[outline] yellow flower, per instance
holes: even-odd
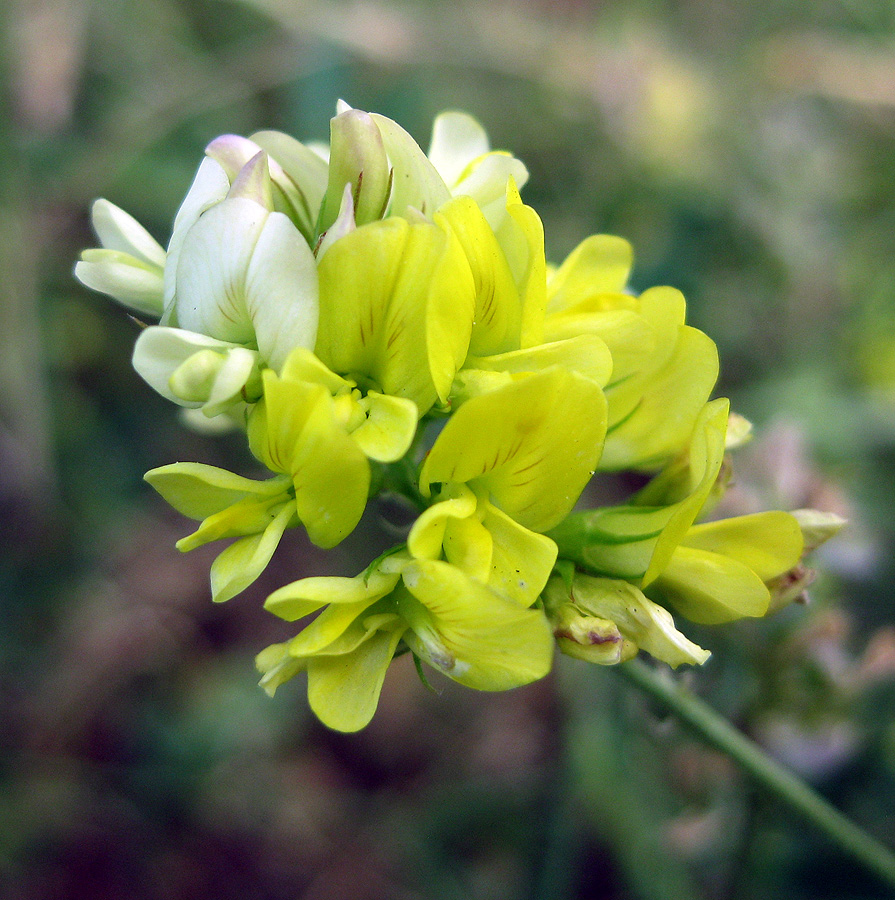
[[[630,245],[621,238],[598,234],[583,241],[549,279],[544,334],[549,341],[585,334],[601,337],[609,349],[613,363],[612,377],[605,390],[609,407],[607,437],[600,469],[658,468],[684,448],[698,416],[707,401],[719,374],[716,345],[702,332],[685,324],[686,302],[678,290],[666,287],[655,287],[636,297],[624,292],[633,258]]]
[[[791,514],[780,511],[770,511],[695,525],[690,528],[655,581],[652,590],[689,620],[700,623],[715,624],[749,616],[764,616],[768,611],[771,595],[768,585],[798,564],[803,552],[804,541],[798,520]]]
[[[266,609],[291,622],[321,611],[293,640],[263,650],[256,660],[263,677],[261,683],[270,693],[303,670],[308,672],[308,695],[311,708],[324,724],[341,731],[356,731],[365,726],[374,714],[386,670],[401,639],[419,657],[450,678],[475,689],[493,691],[509,689],[539,679],[549,671],[552,659],[552,638],[546,618],[540,609],[528,609],[476,580],[444,560],[414,559],[405,550],[385,556],[356,578],[307,578],[282,588],[267,598]]]

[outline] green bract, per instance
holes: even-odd
[[[710,655],[678,630],[671,613],[706,625],[766,613],[793,599],[811,579],[801,557],[842,527],[838,518],[808,509],[706,521],[730,478],[727,452],[747,440],[750,426],[721,399],[710,399],[718,374],[717,350],[708,335],[686,324],[686,300],[670,286],[630,293],[631,246],[610,234],[587,237],[557,266],[547,265],[542,221],[518,194],[529,173],[517,158],[492,148],[482,127],[466,113],[446,112],[436,119],[428,154],[392,120],[340,104],[330,123],[330,148],[311,147],[275,130],[211,141],[163,249],[133,218],[103,199],[94,203],[92,220],[102,248],[84,251],[75,271],[82,282],[154,321],[135,340],[134,367],[156,391],[201,419],[237,423],[263,477],[254,479],[201,463],[179,462],[151,470],[145,478],[177,510],[201,524],[177,545],[183,550],[230,538],[210,569],[213,600],[225,601],[249,587],[270,562],[286,528],[301,526],[320,548],[335,547],[355,529],[368,505],[396,495],[413,516],[400,542],[354,577],[306,576],[271,593],[264,606],[276,616],[301,623],[294,638],[261,651],[256,661],[268,692],[306,672],[310,707],[331,728],[353,732],[370,722],[391,660],[405,654],[471,689],[501,691],[542,678],[550,669],[555,647],[580,660],[613,665],[643,651],[668,665],[703,664]],[[634,471],[646,486],[612,503],[595,498],[618,495],[622,471]]]

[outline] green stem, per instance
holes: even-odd
[[[616,667],[628,680],[666,706],[710,745],[730,756],[765,789],[788,804],[824,832],[841,848],[890,885],[895,887],[895,854],[844,816],[803,781],[769,757],[760,747],[737,730],[697,696],[663,673],[636,659]]]

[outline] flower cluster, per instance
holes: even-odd
[[[189,412],[190,420],[236,425],[270,476],[260,481],[201,463],[175,463],[147,472],[147,481],[177,510],[201,524],[177,546],[180,550],[231,537],[210,570],[213,599],[223,602],[247,588],[267,566],[286,528],[301,526],[318,547],[332,548],[354,530],[369,501],[385,490],[402,493],[416,514],[405,540],[352,578],[307,576],[269,595],[267,610],[303,625],[294,638],[263,650],[256,659],[267,691],[306,671],[310,706],[326,725],[346,732],[360,729],[371,720],[390,660],[404,651],[466,686],[501,691],[539,679],[550,670],[554,648],[602,665],[624,661],[642,650],[671,665],[704,663],[709,654],[678,631],[670,611],[699,624],[763,615],[800,591],[803,553],[837,530],[838,520],[812,511],[764,513],[698,524],[724,491],[727,450],[747,437],[748,426],[711,394],[718,375],[717,348],[707,335],[685,323],[685,299],[673,288],[657,287],[636,296],[626,288],[633,255],[627,241],[603,234],[586,238],[558,268],[546,263],[541,219],[519,197],[528,172],[512,154],[491,150],[481,126],[466,114],[450,112],[437,117],[428,154],[394,121],[339,104],[328,147],[307,146],[280,132],[220,137],[211,143],[176,218],[166,251],[134,219],[104,199],[93,205],[93,223],[102,248],[84,251],[75,274],[86,285],[159,322],[140,331],[133,366],[154,389]],[[574,511],[587,484],[626,470],[640,473],[644,487],[622,502]]]

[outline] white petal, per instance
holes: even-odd
[[[514,180],[516,188],[521,189],[528,179],[528,170],[522,162],[509,154],[494,152],[487,155],[474,164],[467,175],[452,188],[452,195],[457,196],[464,195],[472,197],[478,204],[492,229],[497,229],[506,216],[506,198],[507,184],[510,178]]]
[[[244,198],[230,198],[209,209],[193,227],[184,240],[178,269],[176,306],[179,325],[186,329],[226,341],[258,348],[264,360],[278,370],[296,345],[312,349],[316,338],[318,311],[317,272],[313,254],[297,229],[284,214],[269,212],[258,204]]]
[[[165,266],[166,255],[165,251],[143,226],[123,210],[103,198],[94,202],[92,209],[92,224],[104,248],[127,253],[152,266],[161,268]]]
[[[225,170],[228,180],[232,183],[241,169],[263,149],[252,140],[238,135],[226,134],[215,139],[205,149],[206,156],[214,160]]]
[[[167,310],[174,298],[176,286],[176,274],[181,248],[187,233],[204,211],[225,198],[229,190],[230,184],[227,174],[221,165],[207,156],[202,162],[191,186],[174,220],[173,231],[168,247],[165,268],[165,305]]]
[[[218,372],[208,397],[203,407],[204,414],[210,418],[215,417],[224,412],[242,399],[243,390],[251,377],[257,370],[259,356],[256,352],[240,347],[234,347],[227,352],[223,364]]]
[[[490,147],[486,132],[476,119],[465,113],[457,111],[449,111],[438,115],[434,121],[431,141],[428,157],[449,187],[453,189],[469,163],[488,152]]]
[[[150,326],[142,331],[135,344],[133,358],[134,367],[144,380],[160,394],[178,405],[197,408],[203,405],[202,401],[188,403],[173,394],[169,385],[170,377],[175,370],[197,352],[208,349],[224,352],[233,349],[234,345],[182,329],[159,326]]]
[[[75,276],[87,287],[110,296],[124,305],[138,312],[155,317],[161,316],[163,306],[163,281],[160,268],[151,269],[134,257],[116,250],[85,250],[75,268]]]
[[[246,303],[256,334],[257,345],[263,359],[276,369],[282,368],[291,350],[299,346],[313,351],[316,340],[319,311],[317,270],[313,254],[298,230],[286,216],[280,213],[271,213],[261,231],[245,277]]]
[[[223,201],[206,211],[187,233],[183,242],[177,272],[176,307],[179,325],[186,329],[222,340],[245,345],[254,344],[255,335],[246,305],[245,276],[256,244],[269,214],[262,206],[247,199],[236,198]]]

